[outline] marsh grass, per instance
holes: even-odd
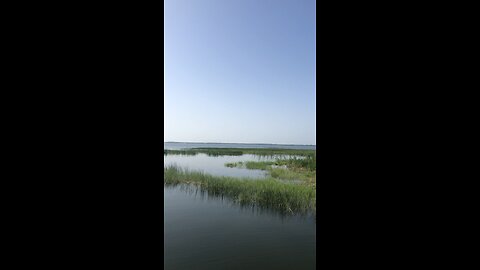
[[[225,166],[228,167],[232,168],[235,167],[243,167],[243,162],[238,162],[234,163],[225,163]]]
[[[245,163],[245,167],[248,169],[254,169],[265,170],[270,167],[270,166],[275,164],[275,162],[271,161],[261,161],[257,162],[253,161],[248,161]]]
[[[170,150],[164,149],[164,155],[197,155],[197,153],[192,151],[184,150]]]
[[[261,161],[257,162],[253,161],[247,161],[245,162],[225,163],[225,166],[228,167],[235,167],[251,169],[266,170],[267,170],[268,167],[276,163],[272,161]]]
[[[304,180],[302,175],[290,170],[281,168],[269,168],[270,175],[275,178],[290,180]]]
[[[201,149],[194,149],[176,150],[172,150],[164,149],[164,154],[167,155],[196,155],[200,153],[204,153],[208,156],[240,156],[244,154],[242,153],[244,152],[233,149],[231,151],[221,150],[223,149],[217,150],[216,148],[212,148],[212,149],[205,150]]]
[[[251,154],[261,156],[267,156],[271,157],[276,156],[301,156],[306,157],[311,156],[315,156],[317,150],[308,150],[288,149],[266,148],[190,148],[192,149],[176,150],[169,150],[165,149],[163,154],[168,155],[170,154],[175,155],[195,155],[199,153],[204,153],[210,156],[221,156],[225,155],[230,156],[239,156],[245,154]]]
[[[231,199],[242,206],[263,207],[280,211],[283,213],[302,214],[314,212],[316,208],[316,191],[311,187],[282,182],[272,178],[253,180],[249,179],[228,177],[221,177],[209,175],[202,172],[186,170],[176,166],[164,167],[164,186],[176,186],[182,184],[189,184],[194,187],[198,188],[202,191],[207,191],[210,196],[215,196],[226,197]]]
[[[307,156],[304,158],[291,157],[287,158],[277,158],[276,161],[248,161],[244,163],[240,162],[234,163],[226,163],[225,166],[230,167],[243,167],[248,169],[252,169],[265,170],[269,172],[270,176],[277,179],[288,180],[298,180],[307,185],[315,187],[316,185],[316,156]],[[284,166],[287,168],[278,168],[271,165],[280,166]]]

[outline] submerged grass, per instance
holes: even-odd
[[[229,177],[221,177],[209,175],[202,172],[193,171],[189,171],[176,166],[164,167],[164,185],[169,186],[173,186],[181,184],[190,184],[199,188],[203,191],[207,191],[209,195],[227,197],[242,205],[256,206],[278,210],[285,213],[300,214],[315,211],[316,207],[316,190],[308,186],[285,183],[272,178],[255,180]]]

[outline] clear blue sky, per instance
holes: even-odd
[[[316,28],[316,11],[315,0],[165,0],[164,19],[164,76],[165,128],[164,141],[308,144],[316,144],[316,88]]]

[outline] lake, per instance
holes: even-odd
[[[247,208],[243,208],[229,200],[210,196],[187,186],[164,187],[164,268],[173,270],[194,269],[253,269],[315,269],[316,261],[316,224],[314,217],[286,216],[272,211]],[[198,154],[194,156],[170,155],[164,157],[165,165],[174,164],[193,170],[201,170],[210,174],[253,178],[265,178],[265,171],[225,167],[224,163],[252,160],[272,160],[272,158],[260,157],[252,155],[211,157],[204,154]],[[200,146],[182,143],[169,144],[170,149],[179,149],[197,147],[214,147],[204,144]],[[217,147],[234,148],[230,145],[223,145]],[[243,148],[262,148],[249,146]],[[269,144],[266,148],[273,148]]]
[[[293,145],[271,144],[254,144],[232,143],[198,143],[176,142],[164,142],[164,149],[176,150],[194,148],[235,148],[270,148],[293,149],[311,149],[315,150],[317,146],[313,145]]]

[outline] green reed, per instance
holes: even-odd
[[[173,186],[183,184],[189,184],[203,191],[207,191],[209,195],[227,197],[242,205],[255,206],[278,210],[282,212],[295,214],[300,213],[314,212],[316,208],[316,190],[308,186],[282,182],[273,178],[261,179],[252,179],[228,177],[222,177],[209,175],[202,172],[185,170],[177,166],[164,167],[164,186]]]
[[[291,149],[265,148],[190,148],[192,149],[176,150],[164,150],[165,155],[171,154],[182,155],[195,155],[199,153],[203,153],[209,156],[223,156],[221,155],[237,156],[245,154],[251,154],[261,156],[296,155],[294,156],[314,157],[317,151],[308,149],[307,150]]]

